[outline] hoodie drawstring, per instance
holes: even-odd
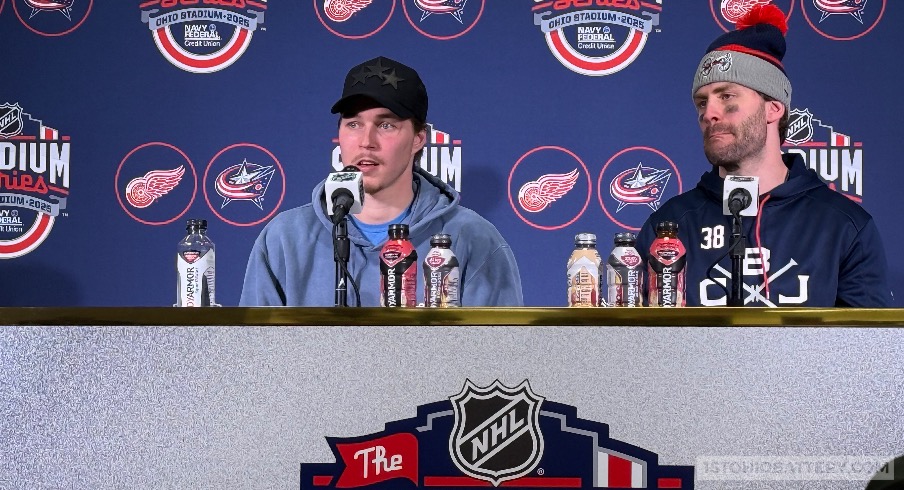
[[[759,206],[760,206],[755,223],[755,235],[756,247],[758,248],[763,269],[763,279],[765,287],[765,296],[768,301],[770,296],[769,289],[769,283],[767,270],[767,266],[762,250],[762,246],[760,238],[761,220],[765,203],[770,199],[771,194],[765,194],[763,198],[760,201]]]

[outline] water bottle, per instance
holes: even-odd
[[[189,219],[186,226],[187,234],[177,245],[177,255],[176,262],[178,275],[177,280],[177,303],[173,306],[184,307],[218,306],[215,301],[215,248],[214,244],[207,235],[207,221],[202,219]]]

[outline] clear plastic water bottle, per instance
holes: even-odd
[[[173,306],[184,307],[218,306],[215,301],[215,248],[214,244],[207,235],[207,221],[202,219],[189,219],[186,226],[187,234],[178,244],[176,262],[178,275],[177,280],[177,303]]]

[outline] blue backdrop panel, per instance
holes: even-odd
[[[423,0],[299,1],[231,0],[67,1],[0,0],[0,43],[3,47],[0,105],[0,305],[169,305],[175,301],[175,243],[183,236],[186,218],[204,218],[217,248],[217,300],[224,305],[237,305],[249,249],[264,224],[280,211],[310,202],[312,187],[338,164],[335,117],[329,111],[349,67],[380,54],[416,67],[430,93],[430,142],[421,165],[462,191],[464,203],[492,221],[511,244],[519,261],[527,306],[559,306],[565,303],[565,266],[576,232],[596,232],[605,254],[616,232],[638,229],[657,204],[693,186],[707,168],[690,96],[691,77],[707,45],[751,2],[626,0]],[[884,236],[893,290],[901,290],[904,272],[893,247],[902,240],[898,186],[904,171],[896,162],[902,146],[892,118],[904,109],[902,68],[888,57],[904,41],[902,8],[889,0],[868,0],[841,11],[824,0],[776,0],[789,19],[787,70],[794,86],[791,135],[785,149],[801,153],[829,184],[873,213]],[[247,187],[229,186],[242,173],[263,176]],[[640,193],[624,184],[639,177],[652,183]],[[561,192],[542,192],[556,181]]]

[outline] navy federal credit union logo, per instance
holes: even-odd
[[[579,419],[575,407],[548,401],[533,392],[527,380],[512,389],[498,380],[486,387],[478,387],[468,379],[459,393],[447,399],[417,407],[417,417],[387,423],[384,431],[359,437],[343,438],[326,437],[336,463],[301,463],[299,487],[303,490],[319,490],[331,488],[430,488],[438,490],[480,486],[589,489],[642,488],[694,489],[694,467],[660,465],[658,454],[609,437],[608,424]]]
[[[44,125],[41,120],[33,119],[30,114],[24,112],[18,103],[0,103],[0,259],[11,259],[30,253],[43,243],[49,235],[57,217],[65,215],[70,184],[70,137],[61,135],[58,130]]]
[[[579,74],[590,76],[603,76],[617,73],[631,64],[641,53],[651,32],[658,31],[659,19],[662,8],[662,0],[534,0],[533,15],[535,25],[539,26],[551,52],[563,66]]]
[[[264,21],[267,0],[147,0],[140,4],[142,22],[148,25],[158,50],[173,65],[183,70],[195,73],[212,73],[228,67],[242,56],[251,42],[252,35]]]

